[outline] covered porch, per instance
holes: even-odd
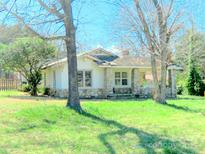
[[[109,68],[105,68],[105,83],[104,81],[105,87],[105,92],[108,97],[113,97],[117,96],[122,97],[120,96],[129,97],[146,98],[154,96],[153,95],[153,80],[151,70],[151,68],[129,68],[115,68],[111,67]],[[173,67],[168,67],[167,76],[167,89],[166,91],[167,97],[174,98],[176,98],[177,93],[176,92],[176,68],[172,66]]]

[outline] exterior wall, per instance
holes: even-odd
[[[79,94],[81,98],[88,98],[92,97],[99,98],[104,98],[106,97],[104,85],[104,70],[106,69],[98,67],[96,63],[91,60],[87,59],[88,58],[79,57],[78,60],[78,70],[81,71],[91,71],[92,73],[92,87],[79,87]],[[66,62],[45,70],[44,69],[44,73],[46,73],[46,85],[45,87],[51,88],[52,92],[52,96],[53,95],[60,97],[67,97],[68,95],[68,71],[67,73],[68,67]],[[53,73],[55,70],[56,74],[56,87],[53,86],[54,80]]]
[[[131,93],[134,95],[141,97],[152,97],[153,91],[151,69],[131,68],[100,68],[96,63],[91,60],[87,58],[82,57],[78,57],[78,70],[85,71],[92,71],[92,87],[87,88],[83,87],[79,87],[79,93],[81,98],[106,98],[108,96],[113,94],[113,87],[117,93]],[[68,81],[67,62],[54,66],[43,71],[46,73],[46,81],[45,86],[52,89],[52,95],[62,97],[68,97]],[[128,76],[128,86],[115,86],[115,72],[127,72]],[[173,69],[171,72],[171,86],[167,88],[167,97],[176,97],[176,74]],[[55,72],[56,84],[55,82],[56,87],[54,87],[54,70]]]
[[[95,63],[88,59],[87,58],[79,57],[78,60],[78,70],[81,71],[81,70],[84,71],[91,71],[92,73],[92,87],[90,88],[85,88],[81,87],[78,89],[89,89],[93,88],[95,89],[104,88],[104,68],[99,68],[96,63]],[[63,83],[61,89],[63,90],[67,89],[68,85],[68,71],[67,73],[68,67],[66,62],[65,64],[64,62],[63,67],[61,75],[62,83]]]
[[[78,70],[87,70],[92,72],[92,88],[95,89],[99,89],[104,88],[104,68],[97,67],[99,66],[96,63],[89,59],[81,57],[79,57],[78,60]],[[86,89],[84,88],[79,88],[82,89]]]
[[[55,89],[53,88],[58,89],[62,89],[62,85],[64,84],[62,81],[62,77],[63,65],[58,65],[58,66],[47,69],[43,71],[44,76],[45,75],[44,79],[45,77],[44,81],[45,87]],[[54,77],[54,71],[55,73],[55,78]],[[54,79],[55,81],[55,83],[54,83]],[[55,86],[54,88],[54,84],[55,84]]]

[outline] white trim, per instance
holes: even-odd
[[[114,74],[114,88],[125,88],[129,87],[129,82],[132,82],[130,81],[129,80],[129,72],[128,71],[124,71],[118,70],[120,71],[115,71]],[[127,79],[127,85],[122,85],[122,81],[123,79]],[[120,80],[120,85],[116,85],[115,81],[116,79]],[[122,73],[127,73],[127,78],[123,78],[122,75]],[[116,73],[120,73],[120,78],[116,78],[115,75]]]
[[[113,53],[105,50],[106,49],[101,48],[97,48],[95,49],[94,49],[90,51],[77,54],[77,57],[86,56],[87,56],[87,58],[93,59],[99,61],[99,60],[89,55],[89,53],[91,53],[97,51],[101,51],[111,56],[118,56]],[[52,66],[60,63],[67,62],[67,57],[66,57],[62,59],[60,59],[58,60],[50,63],[44,66],[43,65],[43,69],[46,69],[48,67],[52,67]]]
[[[153,68],[150,66],[107,66],[99,65],[99,67],[104,68]]]
[[[93,85],[93,72],[94,71],[90,70],[83,69],[81,70],[76,71],[78,72],[82,71],[83,73],[83,87],[77,87],[80,89],[92,89]],[[88,88],[85,84],[85,72],[91,72],[91,86],[89,87]]]
[[[169,70],[183,70],[183,68],[179,66],[175,65],[171,65],[166,68]]]
[[[50,63],[42,67],[44,69],[49,68],[47,67],[51,67],[55,65],[63,63],[67,61],[67,58],[62,58],[64,59],[61,59],[57,61]]]

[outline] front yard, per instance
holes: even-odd
[[[105,100],[89,101],[87,100],[82,103],[83,108],[87,113],[82,116],[64,107],[67,100],[37,98],[31,98],[23,93],[15,92],[0,92],[0,154],[12,153],[19,154],[30,154],[77,153],[87,154],[94,153],[134,153],[138,154],[149,153],[198,153],[205,154],[205,98],[201,97],[192,97],[188,96],[181,97],[177,100],[169,100],[167,105],[156,104],[151,100],[125,100],[109,101]]]

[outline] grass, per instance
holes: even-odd
[[[9,92],[0,92],[0,154],[42,154],[49,153],[54,154],[63,153],[67,154],[72,153],[79,153],[86,154],[101,153],[99,154],[110,153],[134,153],[138,154],[151,153],[163,153],[178,154],[205,153],[205,99],[202,97],[181,96],[178,100],[169,100],[167,105],[156,104],[151,100],[122,100],[110,101],[106,100],[88,101],[82,101],[82,107],[87,112],[82,115],[65,108],[66,100],[62,100],[47,98],[38,98],[30,97],[22,93],[11,91]]]

